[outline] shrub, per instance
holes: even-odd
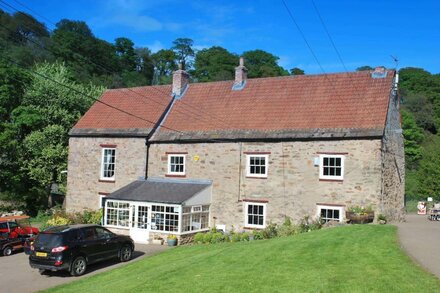
[[[203,243],[211,243],[212,236],[212,232],[209,232],[204,234]]]
[[[277,237],[278,232],[277,229],[277,224],[271,223],[268,226],[262,230],[264,239],[268,239],[272,238]]]
[[[219,232],[211,232],[208,234],[211,234],[210,241],[210,243],[217,243],[224,242],[225,238],[223,234]]]
[[[72,221],[67,217],[60,215],[55,215],[44,224],[41,227],[42,230],[52,226],[56,226],[67,225],[72,224]]]
[[[235,234],[231,234],[230,239],[231,242],[240,242],[241,240],[241,233],[233,233]]]
[[[198,244],[204,243],[204,238],[206,233],[197,233],[194,237],[194,242]]]
[[[241,233],[241,241],[249,241],[250,235],[250,234],[246,232],[242,232],[244,233]]]
[[[296,228],[293,224],[292,226],[291,219],[288,217],[286,217],[284,222],[283,223],[278,229],[278,235],[279,237],[290,236],[296,234]]]
[[[358,206],[353,206],[348,209],[348,211],[359,215],[363,215],[368,213],[373,212],[373,209],[371,205],[370,205],[366,207],[357,205]]]
[[[260,240],[264,239],[263,231],[259,230],[254,230],[252,233],[254,237],[254,240]]]

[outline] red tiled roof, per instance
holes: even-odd
[[[108,90],[100,97],[100,101],[134,115],[132,116],[110,107],[102,103],[95,102],[92,106],[78,122],[73,129],[128,129],[132,128],[137,129],[152,129],[154,125],[165,110],[172,98],[170,85],[164,86],[151,86],[126,89],[114,89]]]
[[[236,133],[235,138],[240,138],[241,133],[261,133],[290,131],[292,130],[304,132],[331,129],[337,130],[345,129],[368,130],[374,129],[376,134],[384,129],[389,99],[395,71],[387,71],[387,77],[372,79],[370,71],[357,72],[320,75],[311,75],[248,79],[243,90],[232,90],[233,81],[198,83],[190,84],[188,89],[180,100],[176,100],[160,129],[154,136],[154,140],[185,138],[182,134],[174,133],[169,128],[192,134],[186,137],[192,139],[212,137],[220,138],[226,137],[225,133]],[[78,123],[74,128],[129,128],[152,127],[142,121],[96,103]],[[165,107],[132,94],[126,90],[110,90],[103,95],[102,100],[115,106],[150,120],[158,120]],[[143,92],[146,95],[154,95],[157,100],[161,99],[164,105],[170,101],[171,86],[161,86],[161,91],[167,93],[162,95],[148,87],[136,88],[132,90]]]

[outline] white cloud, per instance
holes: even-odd
[[[172,31],[176,31],[182,28],[180,24],[173,22],[162,22],[158,19],[146,13],[151,10],[151,7],[158,4],[163,1],[124,0],[110,0],[104,2],[100,10],[103,12],[89,21],[96,27],[108,27],[114,25],[122,26],[142,32],[167,30]]]
[[[150,49],[152,53],[156,53],[158,51],[162,49],[164,49],[164,47],[162,43],[160,41],[156,40],[151,44],[145,46]]]

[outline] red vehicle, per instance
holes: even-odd
[[[31,227],[29,219],[29,216],[23,216],[16,216],[0,217],[0,235],[7,235],[7,238],[23,238],[23,239],[31,237],[39,233],[39,228]]]

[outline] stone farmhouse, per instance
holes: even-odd
[[[182,68],[174,72],[172,85],[154,86],[107,90],[74,127],[70,133],[66,206],[68,211],[104,208],[104,225],[118,232],[129,234],[138,242],[147,242],[157,236],[178,235],[182,242],[193,233],[215,227],[226,230],[261,229],[271,222],[278,223],[289,217],[296,221],[308,216],[326,221],[345,221],[345,210],[354,205],[372,205],[377,215],[381,213],[394,220],[402,220],[404,201],[404,156],[397,90],[398,76],[395,71],[377,67],[374,71],[248,79],[246,69],[241,58],[234,81],[190,83],[188,74]]]

